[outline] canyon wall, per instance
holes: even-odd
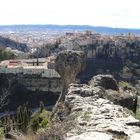
[[[58,98],[62,88],[61,83],[61,79],[59,78],[43,78],[39,76],[35,75],[25,75],[19,74],[15,75],[11,74],[1,74],[0,77],[1,77],[0,82],[0,94],[2,94],[2,89],[8,88],[9,84],[9,81],[13,81],[11,83],[10,94],[8,97],[8,104],[1,109],[4,110],[15,110],[18,106],[22,104],[27,103],[29,104],[29,107],[31,107],[35,108],[39,106],[41,100],[42,101],[43,101],[46,106],[50,106],[54,105]]]

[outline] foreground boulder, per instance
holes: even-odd
[[[113,77],[112,75],[96,75],[98,76],[94,76],[90,81],[89,84],[92,86],[100,86],[104,88],[105,89],[119,90],[119,89],[118,85],[116,81]]]
[[[103,96],[105,99],[109,99],[111,101],[115,104],[117,104],[127,108],[131,110],[135,113],[136,112],[137,100],[137,94],[136,90],[131,90],[131,89],[126,90],[120,87],[119,86],[117,82],[112,75],[96,75],[98,76],[94,76],[89,82],[89,85],[92,87],[96,87],[100,88],[105,91],[104,92]]]
[[[71,121],[73,125],[72,129],[67,133],[66,140],[102,140],[100,139],[107,140],[139,140],[140,136],[140,121],[136,119],[131,115],[130,116],[129,111],[128,111],[122,107],[123,106],[112,104],[114,103],[108,100],[109,99],[104,99],[103,97],[105,93],[104,92],[100,87],[95,87],[87,85],[71,84],[65,99],[65,108],[69,108],[69,114],[68,112],[69,121]],[[57,114],[61,114],[61,118],[62,117],[62,113],[60,112]]]

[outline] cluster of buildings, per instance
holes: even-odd
[[[46,58],[30,59],[24,59],[10,60],[6,60],[1,62],[0,65],[0,73],[7,74],[15,74],[32,75],[38,75],[42,77],[58,77],[59,79],[60,75],[54,70],[54,62],[55,58],[51,56],[51,57]]]
[[[42,31],[28,31],[16,32],[12,32],[8,31],[0,32],[0,35],[7,38],[14,40],[14,41],[23,43],[28,44],[26,45],[30,48],[38,47],[42,45],[47,42],[53,42],[55,38],[60,36],[65,33],[61,33],[56,31],[49,31],[49,30],[44,32]]]

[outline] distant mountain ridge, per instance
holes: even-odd
[[[97,33],[106,34],[112,34],[110,35],[119,34],[128,34],[130,32],[137,35],[140,35],[140,29],[136,29],[122,28],[114,28],[110,27],[98,26],[82,25],[57,25],[51,24],[47,24],[45,25],[1,25],[0,27],[0,31],[43,31],[52,30],[56,31],[54,30],[63,31],[73,31],[77,30],[78,31],[91,30]]]

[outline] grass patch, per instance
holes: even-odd
[[[82,117],[84,120],[89,120],[91,117],[92,112],[90,111],[85,111]]]

